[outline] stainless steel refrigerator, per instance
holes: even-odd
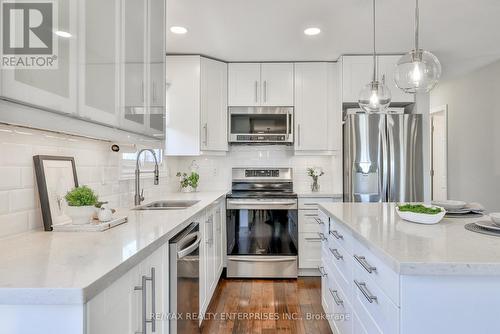
[[[416,114],[347,114],[344,125],[344,201],[349,202],[411,202],[423,201],[422,124],[422,115]]]

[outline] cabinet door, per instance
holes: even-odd
[[[261,105],[266,106],[294,106],[294,63],[263,63],[261,66]]]
[[[103,291],[86,303],[86,319],[87,333],[98,334],[106,334],[115,333],[132,334],[136,332],[140,326],[140,310],[141,304],[140,293],[133,288],[139,284],[140,271],[139,266],[133,268]]]
[[[261,65],[257,63],[232,63],[228,65],[228,102],[229,106],[256,106],[260,105],[261,98],[260,75]]]
[[[147,109],[148,103],[146,93],[147,74],[146,71],[146,14],[146,3],[142,0],[128,0],[122,2],[122,11],[121,30],[123,34],[122,43],[122,78],[121,83],[122,87],[121,102],[121,127],[125,129],[142,133],[145,131]]]
[[[103,1],[99,0],[88,0],[79,2],[80,12],[84,14],[80,22],[80,54],[81,62],[79,74],[80,81],[79,90],[79,112],[82,117],[110,125],[117,125],[119,121],[119,93],[120,87],[119,82],[120,60],[119,56],[120,40],[120,20],[119,11],[120,5],[118,0]]]
[[[222,224],[223,224],[223,213],[224,215],[222,200],[216,207],[214,227],[215,231],[215,267],[214,265],[215,271],[215,284],[214,289],[215,289],[223,269],[224,243]]]
[[[299,233],[299,268],[304,269],[317,269],[321,264],[321,249],[322,243],[318,233],[308,232]]]
[[[227,132],[227,64],[217,61],[201,57],[201,149],[208,151],[227,151],[228,147]]]
[[[191,156],[200,154],[200,56],[168,56],[166,62],[166,79],[167,89],[166,112],[166,140],[165,151],[166,155],[181,156]]]
[[[387,86],[391,92],[392,98],[391,103],[414,103],[414,95],[405,93],[400,89],[396,86],[394,79],[394,73],[397,63],[401,56],[395,55],[389,56],[378,56],[378,62],[379,80],[382,80],[383,76],[385,76],[385,81]]]
[[[71,33],[74,37],[66,38],[55,35],[58,46],[58,69],[0,69],[0,96],[10,99],[40,107],[68,114],[76,113],[77,105],[77,46],[78,37],[77,26],[77,13],[78,1],[74,0],[58,1],[58,26],[54,30],[64,31]]]
[[[330,145],[328,141],[329,133],[329,103],[328,67],[328,63],[297,63],[295,66],[295,128],[296,137],[295,144],[295,150],[299,151],[328,150]]]
[[[142,298],[142,294],[146,293],[146,320],[150,320],[152,314],[156,313],[163,314],[167,314],[168,310],[168,292],[169,286],[168,277],[168,273],[165,269],[168,259],[166,252],[166,246],[162,246],[140,264],[140,274],[138,278],[138,286],[142,286],[143,290],[137,291],[138,295]],[[154,323],[146,323],[146,333],[153,333],[158,334],[167,333],[168,329],[168,321],[160,320],[155,320]],[[144,318],[142,307],[142,303],[139,303],[139,327],[135,330],[141,333],[144,323]],[[146,276],[148,279],[145,283],[145,291],[142,283],[142,277]]]
[[[342,59],[342,86],[343,96],[342,101],[345,102],[357,103],[359,98],[359,94],[363,87],[372,81],[373,71],[373,56],[344,56]]]

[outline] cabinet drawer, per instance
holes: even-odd
[[[327,250],[328,256],[328,263],[331,267],[338,282],[346,293],[350,292],[352,288],[352,274],[353,260],[352,255],[345,250],[335,239],[329,238],[328,246]]]
[[[318,232],[305,232],[303,233],[299,233],[299,268],[306,269],[317,269],[321,264],[321,252],[322,242]]]
[[[358,315],[365,328],[373,329],[377,328],[381,333],[388,334],[395,334],[399,332],[399,309],[374,281],[371,278],[367,272],[360,266],[354,266],[353,271],[353,306],[355,311]]]
[[[337,199],[330,197],[325,197],[311,198],[307,197],[305,198],[299,198],[298,201],[298,208],[301,209],[318,209],[318,203],[326,203],[339,201]]]
[[[399,306],[399,275],[391,269],[376,256],[364,245],[356,239],[353,239],[353,266],[358,268],[366,273],[384,292],[392,301],[395,304]]]
[[[298,214],[299,226],[299,233],[306,232],[322,232],[322,227],[325,223],[319,220],[318,214],[318,210],[299,210]]]
[[[328,293],[330,296],[330,309],[331,313],[330,316],[334,323],[336,328],[339,333],[351,333],[352,329],[352,307],[350,303],[351,294],[349,291],[345,292],[344,291],[337,280],[337,277],[334,272],[328,270],[328,281],[329,285],[328,289]]]
[[[353,239],[351,233],[340,223],[334,218],[330,217],[329,232],[329,238],[338,242],[338,244],[342,246],[348,253],[352,253],[353,249]]]

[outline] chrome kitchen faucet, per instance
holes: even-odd
[[[158,161],[154,150],[150,149],[142,149],[138,152],[136,160],[135,179],[135,190],[134,203],[136,206],[141,204],[144,199],[143,192],[145,191],[140,189],[140,177],[141,171],[139,165],[140,156],[143,152],[148,151],[153,155],[155,162],[155,166],[153,171],[142,171],[142,173],[154,173],[154,185],[159,185],[159,170]]]

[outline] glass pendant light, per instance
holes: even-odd
[[[396,85],[402,90],[407,93],[428,93],[435,87],[439,80],[442,72],[441,65],[437,57],[429,52],[419,48],[419,5],[418,0],[416,0],[415,15],[415,49],[407,53],[398,61],[394,76]]]
[[[365,86],[361,90],[358,102],[360,108],[369,113],[380,113],[386,111],[391,101],[391,93],[389,89],[385,84],[385,80],[378,81],[377,74],[376,43],[376,21],[375,0],[373,0],[373,74],[372,81]]]

